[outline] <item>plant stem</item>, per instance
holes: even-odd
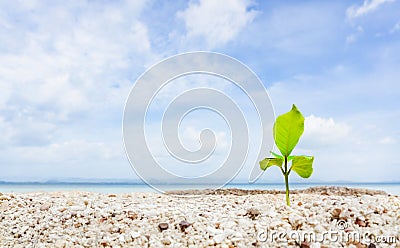
[[[285,177],[286,193],[286,200],[287,206],[290,206],[289,191],[288,176],[290,175],[286,174],[285,173]]]
[[[284,173],[285,178],[286,194],[286,200],[287,206],[290,206],[289,189],[289,182],[288,184],[289,176],[289,172],[287,166],[287,158],[285,155],[285,165],[284,163],[285,169],[285,175]]]

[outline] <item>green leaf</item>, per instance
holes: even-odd
[[[314,157],[312,156],[294,156],[292,162],[291,170],[295,171],[299,176],[305,178],[309,178],[311,175],[313,171],[312,165],[313,163]]]
[[[283,156],[280,155],[272,151],[269,152],[276,158],[280,158],[283,159]]]
[[[259,162],[261,170],[265,170],[270,167],[275,165],[281,168],[282,166],[283,160],[280,158],[265,158]]]
[[[281,158],[283,161],[284,157],[272,151],[269,152],[276,158]],[[294,156],[288,156],[287,159],[288,162],[292,160]]]
[[[288,112],[282,115],[277,118],[273,128],[273,133],[276,145],[280,151],[283,156],[289,156],[294,148],[298,142],[300,137],[304,130],[304,117],[293,103],[292,109]]]

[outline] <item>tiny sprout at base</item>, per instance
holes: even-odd
[[[288,181],[290,172],[293,170],[301,177],[305,178],[309,178],[313,171],[312,164],[315,157],[303,155],[299,156],[290,155],[297,144],[304,130],[304,117],[293,103],[292,109],[288,112],[282,115],[278,116],[274,124],[273,133],[275,143],[282,155],[280,155],[271,151],[273,158],[266,158],[259,162],[261,170],[265,170],[272,166],[278,166],[285,178],[286,194],[286,202],[288,206],[290,206],[289,191],[289,185]],[[291,162],[291,168],[287,167],[289,162]]]

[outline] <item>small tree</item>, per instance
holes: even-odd
[[[301,177],[305,178],[309,178],[313,171],[312,165],[314,158],[313,156],[294,156],[290,154],[297,144],[304,130],[304,117],[293,103],[292,109],[288,112],[282,115],[278,116],[274,124],[273,133],[275,143],[281,153],[281,155],[275,153],[271,151],[273,158],[266,158],[259,162],[261,170],[265,170],[274,165],[279,167],[285,179],[286,193],[286,202],[288,206],[290,206],[289,191],[289,185],[288,181],[290,172],[293,170]],[[291,162],[291,168],[287,167],[289,162]]]

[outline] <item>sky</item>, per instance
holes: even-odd
[[[228,55],[248,66],[259,78],[268,92],[276,115],[288,112],[294,103],[305,116],[305,130],[294,153],[315,156],[313,176],[303,182],[322,181],[387,182],[399,181],[400,163],[396,156],[400,139],[399,123],[400,71],[400,2],[395,0],[319,1],[249,1],[243,0],[215,1],[209,0],[189,1],[49,1],[0,1],[0,180],[13,181],[31,181],[68,178],[128,180],[138,179],[125,154],[122,131],[123,114],[126,100],[137,79],[147,70],[160,61],[176,54],[194,51],[210,51]],[[197,149],[199,134],[205,123],[215,127],[217,155],[223,156],[229,149],[230,140],[229,127],[220,118],[204,112],[188,119],[180,130],[182,141],[190,148]],[[165,88],[152,107],[155,114],[176,95],[194,85],[220,88],[243,105],[244,97],[228,82],[202,78],[194,79],[184,82],[175,82],[174,86]],[[155,140],[158,133],[149,134],[149,144],[158,161],[165,159],[165,152]],[[282,182],[279,168],[271,168],[260,177],[259,182]],[[247,180],[249,172],[256,162],[250,159],[235,180]],[[161,120],[154,114],[149,117],[148,127],[159,126]],[[250,132],[255,125],[249,116]],[[304,181],[295,175],[291,175],[293,180]],[[217,157],[211,164],[219,163],[221,158]],[[243,110],[251,116],[251,110]]]

